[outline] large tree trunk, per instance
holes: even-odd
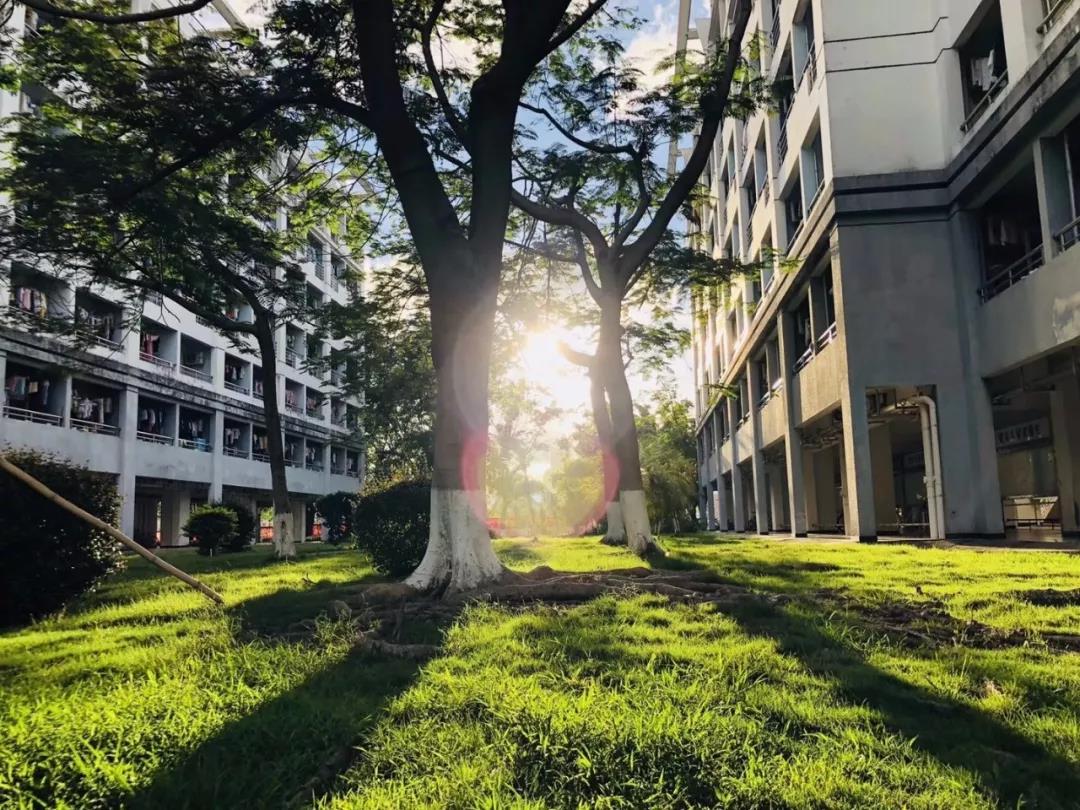
[[[488,442],[488,392],[498,275],[488,273],[482,286],[459,283],[448,285],[431,284],[432,345],[437,381],[430,533],[426,554],[406,583],[423,591],[464,592],[500,578],[505,572],[492,547],[486,513],[484,459]]]
[[[274,341],[272,321],[264,314],[256,310],[255,319],[255,330],[262,363],[263,377],[262,401],[267,433],[273,507],[274,511],[273,528],[273,541],[277,557],[287,559],[295,556],[295,531],[287,483],[282,426],[277,395],[276,372],[276,349]]]
[[[643,556],[655,549],[644,491],[640,460],[640,453],[631,393],[626,375],[621,346],[621,299],[609,294],[601,304],[601,322],[598,364],[603,377],[608,399],[612,424],[613,444],[618,467],[621,512],[628,546],[634,553]]]
[[[589,370],[591,406],[600,449],[602,457],[603,495],[605,503],[607,528],[602,543],[610,545],[626,545],[626,536],[623,524],[619,492],[618,466],[615,462],[612,426],[601,373],[595,364]]]

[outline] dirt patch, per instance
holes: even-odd
[[[1035,589],[1016,593],[1018,598],[1033,605],[1051,607],[1062,607],[1080,605],[1080,589],[1065,590],[1049,589]]]

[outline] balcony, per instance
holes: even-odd
[[[140,351],[139,356],[141,360],[155,365],[165,370],[170,371],[175,368],[175,363],[164,359],[157,355],[150,352]]]
[[[14,420],[56,426],[61,426],[63,421],[61,416],[47,412],[7,405],[3,406],[3,414],[6,418]]]
[[[979,102],[974,106],[961,126],[961,131],[966,134],[971,131],[1008,84],[1009,79],[1008,72],[1004,71],[996,80]]]
[[[980,300],[984,303],[1033,273],[1045,264],[1045,255],[1041,244],[1013,263],[991,276],[979,290]]]
[[[778,12],[778,8],[774,8],[771,28],[770,33],[770,45],[774,52],[777,48],[780,41],[780,17]]]
[[[149,443],[155,444],[172,446],[174,443],[173,437],[167,435],[150,432],[149,431],[139,430],[136,434],[137,440]]]
[[[817,352],[821,351],[832,342],[836,340],[838,333],[837,323],[833,322],[815,341],[815,347]]]
[[[1040,24],[1037,29],[1040,34],[1045,35],[1062,19],[1064,10],[1069,6],[1072,0],[1043,0],[1044,19]]]
[[[1080,216],[1054,234],[1054,240],[1057,246],[1058,252],[1064,252],[1080,241]]]
[[[208,453],[212,453],[212,447],[208,440],[200,438],[189,439],[187,438],[181,438],[177,440],[177,445],[182,448]]]
[[[812,361],[816,354],[814,345],[810,345],[805,350],[794,362],[792,372],[796,375],[806,367]]]
[[[223,450],[223,455],[231,457],[244,459],[248,459],[250,455],[246,448],[226,447]]]
[[[205,382],[212,382],[212,375],[198,367],[185,365],[180,365],[180,374]]]

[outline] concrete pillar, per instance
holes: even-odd
[[[724,447],[722,427],[722,409],[727,408],[722,400],[714,409],[712,416],[712,430],[715,446],[716,469],[715,474],[715,490],[709,494],[714,503],[714,513],[718,530],[727,532],[729,523],[727,503],[723,478],[723,453]]]
[[[4,417],[2,407],[7,405],[6,396],[6,370],[7,358],[6,351],[0,350],[0,385],[5,385],[4,389],[0,390],[0,448],[5,447],[8,424],[8,420]],[[0,305],[6,304],[6,298],[0,298]]]
[[[895,523],[896,508],[891,437],[888,423],[871,427],[869,431],[873,495],[877,525]]]
[[[872,477],[872,466],[865,391],[859,381],[848,378],[842,406],[843,444],[842,470],[845,504],[845,532],[853,539],[868,542],[874,542],[877,536]]]
[[[208,501],[212,503],[221,502],[223,496],[224,436],[224,412],[218,408],[212,412],[211,421],[211,441],[212,475],[209,486]]]
[[[782,310],[777,317],[779,352],[779,361],[783,391],[785,421],[784,425],[785,447],[785,459],[791,532],[794,537],[804,537],[808,531],[807,498],[804,480],[804,456],[800,432],[796,425],[796,395],[794,377],[792,370],[796,358],[794,348],[794,330],[790,313]]]
[[[212,384],[215,390],[220,393],[224,393],[225,389],[224,385],[225,379],[225,351],[220,348],[216,348],[212,347],[210,353],[210,371],[212,379]]]
[[[73,379],[71,375],[65,373],[60,377],[57,404],[62,421],[63,427],[70,428],[71,413],[73,393]],[[50,399],[52,398],[50,390]]]
[[[714,522],[711,500],[711,493],[707,483],[699,480],[698,493],[698,506],[701,519],[704,523],[706,530],[712,530]]]
[[[770,526],[768,518],[768,497],[766,485],[766,473],[761,444],[760,411],[758,404],[764,393],[760,390],[759,376],[752,368],[752,364],[746,369],[751,417],[752,451],[751,457],[756,529],[759,534],[767,534]]]
[[[1070,375],[1057,385],[1057,389],[1051,395],[1051,423],[1063,535],[1069,537],[1080,537],[1080,385],[1075,375]]]
[[[815,524],[818,529],[833,531],[839,520],[836,508],[835,485],[836,470],[835,465],[835,448],[831,447],[811,454],[811,469],[807,479],[813,481]]]
[[[183,532],[183,527],[191,511],[191,503],[190,492],[181,485],[166,491],[162,497],[161,542],[162,546],[181,546],[190,544],[190,540]]]
[[[735,425],[738,423],[734,398],[726,398],[726,405],[728,412],[728,422],[732,430],[732,439],[730,443],[732,490],[733,523],[735,532],[746,532],[746,527],[742,477],[740,472],[737,445],[739,444],[735,440]]]
[[[1040,221],[1045,256],[1048,261],[1057,253],[1057,246],[1053,235],[1074,220],[1073,206],[1068,164],[1063,137],[1037,139],[1033,148],[1034,164]]]
[[[138,390],[128,385],[121,393],[119,400],[119,416],[121,451],[120,472],[118,486],[121,503],[119,529],[130,537],[133,536],[135,517],[137,430],[138,414]]]

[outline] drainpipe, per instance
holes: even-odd
[[[920,405],[920,414],[923,420],[924,449],[927,443],[926,439],[928,435],[932,458],[932,469],[928,468],[926,478],[928,501],[932,498],[934,506],[932,514],[936,513],[936,521],[931,517],[931,539],[945,540],[945,517],[942,468],[940,446],[939,429],[936,403],[931,397],[919,395],[910,399]]]

